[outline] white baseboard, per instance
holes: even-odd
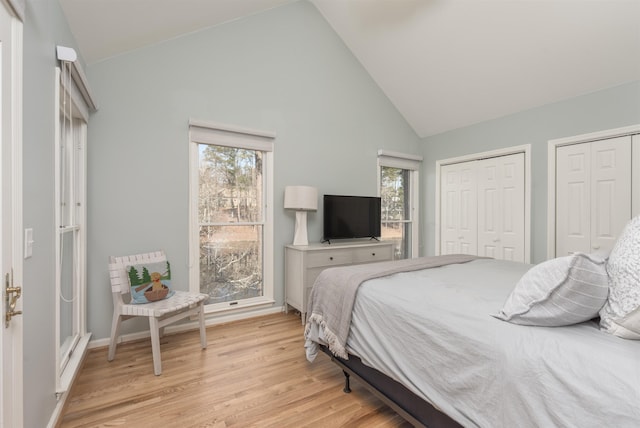
[[[284,306],[278,306],[265,309],[258,309],[245,312],[235,313],[217,314],[213,316],[207,315],[205,322],[206,326],[211,326],[229,322],[252,318],[267,315],[284,312]],[[191,321],[189,322],[165,327],[165,334],[175,333],[198,329],[198,325],[197,321]],[[124,343],[150,337],[149,329],[144,331],[127,334],[120,336],[118,343]],[[90,349],[109,346],[110,338],[103,338],[90,341],[88,347]]]

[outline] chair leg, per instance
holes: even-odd
[[[160,375],[162,371],[161,362],[160,343],[158,321],[156,317],[150,316],[149,319],[150,331],[152,346],[153,363],[154,367],[154,373],[156,376]]]
[[[199,306],[200,306],[199,317],[199,322],[201,346],[202,350],[207,348],[207,342],[205,325],[204,306],[202,302]]]
[[[112,322],[112,326],[109,346],[108,355],[108,361],[112,361],[115,357],[116,349],[117,345],[117,341],[119,337],[119,332],[122,318],[120,314],[114,312]]]

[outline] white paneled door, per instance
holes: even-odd
[[[1,2],[0,9],[0,190],[0,270],[2,277],[2,317],[0,329],[0,358],[2,369],[0,373],[0,428],[21,427],[23,424],[22,411],[22,339],[21,298],[22,261],[20,256],[22,220],[21,201],[21,106],[21,44],[22,24],[12,16],[5,2]]]
[[[463,253],[525,262],[525,153],[516,153],[443,165],[440,169],[440,254]]]
[[[477,202],[476,179],[476,161],[444,165],[441,169],[441,243],[440,254],[454,254],[458,253],[471,254],[477,254]]]
[[[558,147],[556,151],[556,257],[578,252],[590,253],[595,252],[608,252],[612,249],[618,235],[631,217],[631,135],[597,141]]]
[[[478,185],[478,255],[513,261],[524,261],[525,202],[524,173],[524,152],[510,155],[491,158],[478,161],[477,181]]]

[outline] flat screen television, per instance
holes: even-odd
[[[324,195],[323,202],[323,241],[328,241],[336,239],[371,238],[376,239],[381,236],[381,197],[334,195]]]

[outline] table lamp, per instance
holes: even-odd
[[[284,208],[289,209],[296,210],[296,216],[294,238],[293,245],[308,245],[307,230],[307,211],[316,211],[318,206],[317,199],[317,189],[309,186],[285,186]]]

